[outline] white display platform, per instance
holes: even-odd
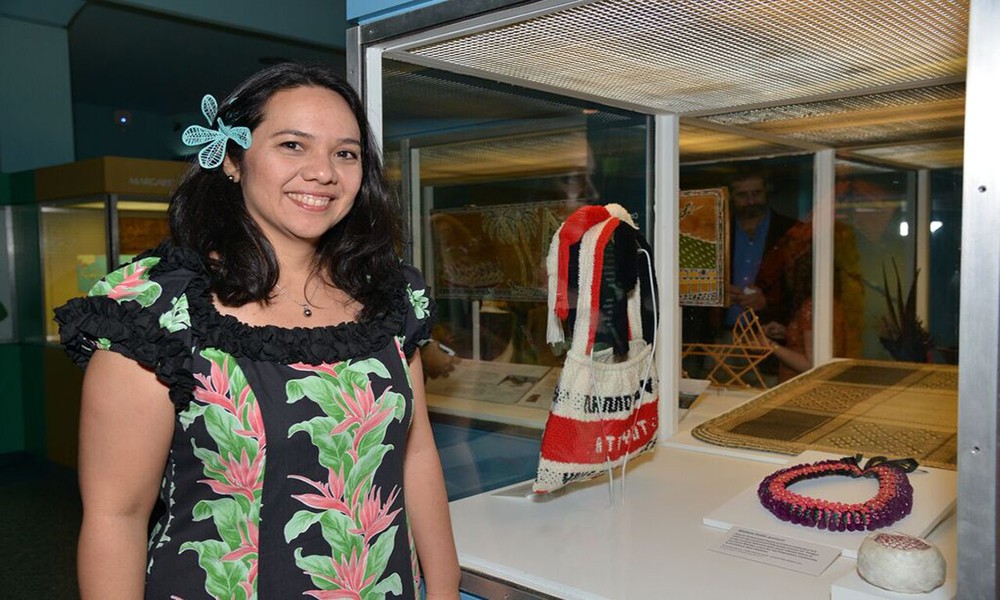
[[[941,552],[947,565],[946,580],[942,586],[925,594],[910,594],[891,592],[872,585],[863,580],[854,569],[835,582],[831,588],[831,600],[954,600],[957,596],[957,539],[955,535],[940,536],[936,533],[943,531],[955,531],[957,518],[954,513],[939,525],[929,539],[936,545]]]
[[[856,558],[858,549],[869,532],[832,532],[781,521],[761,505],[757,493],[759,480],[707,514],[702,521],[707,525],[726,530],[736,526],[838,548],[847,558]],[[914,490],[913,508],[910,515],[886,528],[925,538],[954,508],[957,490],[957,472],[921,467],[908,477]],[[873,497],[879,488],[875,479],[831,476],[797,483],[792,489],[799,494],[844,502],[859,502]],[[788,465],[813,463],[818,461],[842,458],[842,455],[808,451],[788,461]]]
[[[606,478],[573,486],[566,492],[542,501],[523,498],[523,483],[501,490],[457,500],[449,505],[462,569],[567,600],[623,600],[660,598],[702,600],[829,600],[833,584],[855,570],[855,561],[841,556],[819,576],[807,575],[712,551],[725,535],[724,531],[701,523],[707,509],[722,503],[777,469],[774,464],[659,446],[652,456],[639,457],[628,470],[626,501],[611,506]],[[954,519],[949,519],[927,538],[941,546],[940,538],[955,538]]]
[[[835,583],[831,589],[831,600],[955,600],[957,592],[957,581],[953,576],[945,581],[943,585],[930,592],[922,594],[899,593],[881,589],[866,582],[855,571],[846,575]],[[951,565],[957,564],[952,561]]]

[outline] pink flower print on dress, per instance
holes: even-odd
[[[112,288],[108,293],[108,297],[117,300],[134,296],[136,291],[146,280],[143,276],[146,270],[143,266],[137,265],[134,271],[126,276],[123,280]]]
[[[373,487],[364,498],[364,503],[358,508],[357,517],[360,527],[348,530],[350,533],[363,534],[366,547],[372,538],[387,529],[401,509],[399,508],[392,512],[388,512],[395,500],[399,491],[398,487],[394,488],[383,506],[381,502],[381,490]]]
[[[254,500],[254,493],[262,489],[261,469],[265,452],[259,452],[251,464],[245,449],[241,449],[240,461],[219,457],[220,462],[224,468],[220,471],[216,471],[206,464],[205,473],[211,475],[220,475],[224,480],[211,479],[199,480],[199,482],[207,484],[218,494],[235,496],[240,495],[246,497],[252,504]]]
[[[230,384],[228,373],[228,355],[221,365],[212,360],[210,373],[208,377],[200,373],[195,373],[194,377],[202,385],[194,390],[194,395],[197,400],[210,404],[214,404],[219,406],[235,417],[239,418],[235,404],[229,396]]]
[[[343,556],[341,562],[331,559],[335,576],[309,574],[315,577],[322,577],[340,588],[336,590],[316,590],[306,591],[305,594],[321,600],[348,599],[361,600],[360,592],[375,580],[375,575],[364,576],[367,564],[368,551],[367,547],[362,550],[361,557],[357,556],[356,549],[352,549],[350,558]]]
[[[253,597],[255,587],[254,584],[258,571],[259,527],[252,521],[249,520],[245,522],[245,529],[240,527],[239,531],[242,542],[242,546],[226,554],[221,557],[220,561],[232,561],[240,559],[246,556],[252,556],[249,572],[246,579],[240,582],[240,587],[245,591],[247,599]]]
[[[195,446],[194,453],[202,462],[205,479],[200,480],[223,498],[201,500],[195,508],[213,522],[220,539],[189,540],[181,545],[181,552],[192,550],[198,554],[198,563],[206,575],[206,596],[255,598],[258,569],[259,530],[266,447],[262,417],[254,393],[235,358],[217,349],[205,348],[199,354],[209,362],[209,373],[194,373],[197,384],[193,393],[196,401],[181,416],[181,426],[185,427],[202,418],[215,445]]]
[[[242,389],[240,394],[237,407],[238,413],[236,417],[249,427],[234,430],[235,434],[245,437],[254,438],[258,440],[259,449],[263,450],[266,445],[266,438],[262,415],[259,406],[256,402],[247,402],[251,391],[249,386]]]
[[[160,262],[160,257],[149,257],[124,266],[109,274],[91,288],[87,296],[106,296],[120,303],[127,301],[135,301],[144,307],[149,307],[158,299],[162,292],[162,288],[158,283],[149,281],[147,270]]]
[[[242,542],[241,547],[222,556],[221,560],[228,561],[238,559],[249,554],[257,554],[259,543],[259,527],[252,521],[245,521],[245,528],[238,528]]]
[[[339,377],[338,373],[334,369],[334,367],[342,363],[328,364],[312,365],[300,362],[298,363],[289,364],[290,367],[299,371],[312,372],[329,375],[335,379]]]
[[[202,402],[219,406],[239,421],[242,426],[233,431],[239,436],[257,439],[259,449],[263,449],[266,445],[266,439],[263,420],[258,403],[249,400],[252,390],[248,385],[243,387],[239,390],[236,403],[232,398],[233,392],[229,375],[229,357],[225,356],[221,364],[212,360],[210,376],[199,373],[193,375],[200,385],[195,387],[194,394],[195,398]]]
[[[378,427],[395,413],[395,406],[386,406],[381,401],[389,391],[388,387],[377,401],[372,391],[370,382],[366,382],[365,389],[360,388],[356,385],[352,385],[354,393],[342,392],[341,397],[344,402],[345,418],[331,430],[331,435],[333,435],[347,431],[351,426],[357,424],[358,426],[353,435],[353,448],[348,452],[357,462],[359,445],[364,435]]]
[[[342,465],[340,470],[336,475],[332,469],[328,469],[328,484],[323,484],[298,475],[289,475],[288,478],[305,482],[321,492],[321,495],[311,494],[291,495],[295,499],[312,508],[327,510],[336,510],[349,517],[353,517],[352,507],[357,504],[360,488],[356,489],[350,505],[345,502],[345,482]]]

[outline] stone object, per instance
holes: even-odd
[[[944,584],[946,573],[946,563],[939,549],[931,543],[918,537],[894,531],[873,533],[866,537],[858,550],[857,567],[859,575],[868,583],[887,590],[904,593],[926,593]]]

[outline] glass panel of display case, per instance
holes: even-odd
[[[453,499],[534,477],[538,458],[539,442],[564,357],[546,343],[547,283],[545,260],[553,234],[572,211],[589,204],[619,203],[632,214],[643,233],[647,227],[647,120],[645,116],[488,81],[387,61],[384,66],[383,100],[387,173],[401,195],[409,191],[405,204],[420,215],[414,251],[438,307],[435,341],[422,349],[432,421],[444,465],[449,495]],[[463,95],[460,103],[440,101],[443,96]]]
[[[727,200],[722,227],[727,235],[711,236],[682,225],[679,232],[682,263],[687,255],[704,256],[708,245],[723,256],[721,270],[728,274],[726,289],[714,303],[700,303],[690,298],[682,299],[683,372],[692,379],[708,379],[721,385],[767,387],[790,378],[808,367],[812,322],[812,252],[813,158],[810,154],[680,166],[682,216],[710,210],[688,202],[715,193]],[[742,369],[753,357],[722,358],[725,347],[735,343],[733,331],[737,323],[746,324],[787,348],[790,352],[772,354],[751,368]],[[741,376],[734,379],[722,360]],[[685,130],[681,131],[681,147],[685,145]],[[701,217],[703,224],[715,220]],[[752,318],[746,307],[754,309]]]
[[[146,250],[154,247],[169,236],[169,230],[167,216],[168,202],[147,200],[131,197],[119,197],[116,203],[118,224],[118,263],[124,263],[129,261],[136,255]]]
[[[911,287],[916,285],[916,277],[927,276],[916,272],[916,171],[838,160],[836,167],[836,185],[835,211],[837,227],[845,234],[835,237],[835,257],[857,256],[857,266],[835,260],[834,269],[840,276],[845,312],[850,320],[846,326],[860,331],[862,357],[869,359],[926,362],[930,349],[927,336],[901,336],[888,307],[892,305],[896,311],[907,304]]]
[[[143,251],[155,246],[169,234],[166,214],[167,202],[158,197],[100,195],[90,198],[46,202],[40,205],[41,244],[44,275],[46,322],[46,336],[49,341],[58,341],[58,329],[52,320],[53,310],[71,298],[86,294],[94,283],[110,271]],[[118,235],[114,240],[109,240],[108,222],[115,222]],[[108,214],[111,206],[116,207],[114,219],[109,221]]]
[[[63,304],[69,299],[86,294],[94,283],[108,272],[107,196],[46,203],[40,206],[40,239],[42,254],[46,339],[51,342],[58,342],[58,328],[53,320],[54,308]]]
[[[13,243],[10,229],[12,228],[12,210],[10,206],[0,206],[0,281],[6,282],[0,289],[0,343],[12,340],[14,335],[14,282],[12,263],[12,257],[8,247]]]
[[[931,205],[930,216],[929,329],[935,343],[935,361],[951,364],[958,364],[959,340],[958,336],[959,318],[960,246],[962,226],[962,192],[963,174],[961,169],[943,169],[930,172],[930,191]]]

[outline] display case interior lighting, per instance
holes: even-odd
[[[89,203],[66,205],[42,205],[40,208],[40,212],[44,214],[53,214],[77,212],[81,210],[99,210],[103,211],[106,207],[100,202],[87,202]]]
[[[482,179],[489,180],[501,175],[505,177],[520,177],[553,175],[587,169],[587,139],[585,130],[572,131],[560,131],[536,135],[526,135],[475,141],[426,148],[421,151],[420,174],[422,182],[429,185],[445,183],[469,182]],[[388,174],[393,175],[391,165]]]
[[[169,206],[169,202],[153,202],[124,200],[120,200],[116,204],[119,211],[163,212],[167,212]],[[107,205],[102,201],[96,201],[77,204],[57,206],[42,206],[42,212],[52,212],[83,209],[104,210]]]

